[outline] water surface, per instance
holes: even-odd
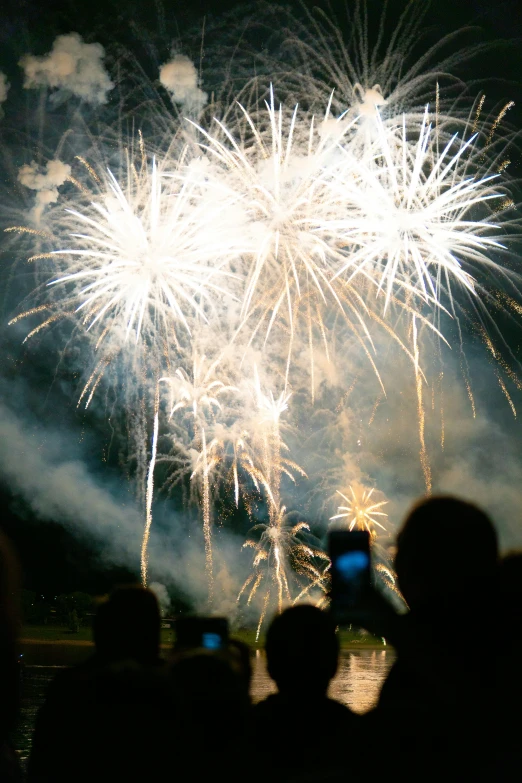
[[[330,696],[340,701],[358,713],[364,713],[375,705],[381,685],[395,657],[392,650],[341,651],[338,673],[330,686]],[[24,766],[30,751],[32,734],[37,712],[44,700],[47,688],[58,670],[65,667],[37,666],[26,666],[24,677],[19,724],[15,739],[16,746]],[[258,702],[277,689],[267,673],[264,653],[258,650],[255,654],[251,692],[253,702]]]
[[[350,651],[346,650],[341,652],[338,671],[330,687],[329,695],[341,702],[357,713],[363,713],[375,706],[381,686],[395,658],[393,650],[366,650]],[[255,655],[251,693],[254,703],[261,700],[277,689],[267,674],[264,652],[257,650]]]

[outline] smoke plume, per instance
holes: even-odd
[[[10,84],[7,82],[7,78],[5,74],[0,71],[0,106],[6,100]]]
[[[149,589],[154,593],[158,602],[160,608],[161,616],[164,617],[168,614],[170,607],[171,602],[166,586],[158,582],[153,582],[148,585]]]
[[[60,523],[77,535],[89,537],[97,547],[100,561],[109,564],[123,565],[138,573],[140,548],[143,529],[143,516],[135,503],[126,483],[107,481],[101,482],[88,468],[73,432],[68,438],[51,430],[44,430],[0,401],[0,478],[14,497],[22,499],[38,518]],[[168,612],[170,600],[165,584],[174,585],[187,596],[195,608],[204,611],[207,605],[207,583],[205,574],[203,542],[199,525],[191,528],[182,514],[173,519],[169,514],[169,530],[153,529],[149,551],[151,572],[156,580],[149,587],[156,593],[162,612]],[[219,547],[215,559],[215,579],[216,597],[214,609],[232,617],[236,609],[235,601],[246,572],[247,563],[238,562],[243,539],[219,530]]]
[[[160,67],[160,81],[170,94],[173,101],[181,106],[184,110],[198,114],[205,105],[208,99],[208,94],[200,89],[198,85],[198,73],[192,61],[184,55],[176,55],[173,59]]]
[[[57,103],[69,95],[74,95],[93,105],[106,104],[107,94],[114,86],[102,62],[105,54],[104,48],[98,43],[84,43],[80,35],[74,32],[67,35],[58,36],[55,40],[51,52],[44,56],[24,55],[18,64],[24,69],[25,77],[24,85],[26,89],[45,86],[58,91],[52,97]]]
[[[36,202],[32,212],[32,216],[36,223],[40,222],[41,217],[46,205],[57,202],[58,196],[58,188],[64,183],[71,173],[71,167],[67,164],[59,160],[51,160],[42,168],[34,161],[21,167],[18,174],[18,179],[20,183],[29,188],[36,191]]]

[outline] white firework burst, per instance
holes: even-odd
[[[386,530],[380,520],[384,521],[387,515],[382,509],[388,501],[376,501],[373,497],[374,489],[369,489],[356,485],[348,488],[348,495],[338,490],[337,494],[345,501],[345,505],[339,506],[338,513],[330,518],[330,522],[335,522],[337,526],[341,525],[349,530],[367,530],[373,538],[377,532],[375,528]]]
[[[435,309],[449,305],[453,311],[452,287],[458,286],[474,297],[477,293],[474,271],[481,268],[503,270],[493,259],[494,253],[505,249],[501,239],[502,228],[496,220],[496,208],[507,198],[498,173],[489,172],[482,176],[476,172],[482,152],[474,147],[475,136],[465,141],[454,135],[439,152],[439,139],[430,122],[427,107],[417,134],[411,134],[404,123],[400,135],[388,133],[378,120],[379,140],[374,149],[373,166],[362,165],[356,187],[346,188],[353,218],[352,230],[346,233],[346,243],[354,248],[336,272],[336,276],[346,275],[351,282],[360,274],[383,294],[385,313],[393,297],[426,304]]]
[[[225,140],[201,129],[207,141],[205,149],[209,156],[213,156],[231,190],[235,190],[248,215],[246,251],[242,261],[245,279],[242,307],[243,324],[254,320],[253,335],[265,325],[265,343],[275,323],[280,322],[289,333],[291,346],[300,318],[309,323],[312,312],[324,329],[321,312],[324,306],[346,308],[346,294],[332,285],[332,279],[342,257],[335,233],[339,204],[338,191],[329,187],[340,151],[337,137],[321,136],[317,133],[314,122],[304,121],[296,108],[289,117],[282,106],[276,108],[274,95],[271,91],[270,102],[266,102],[266,116],[257,117],[257,122],[243,109],[249,136],[248,140],[238,141],[222,123],[218,123]],[[363,322],[364,304],[359,301],[347,307],[357,311],[357,317]]]

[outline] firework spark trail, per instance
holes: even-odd
[[[514,418],[517,418],[517,412],[515,406],[511,397],[508,391],[504,381],[498,373],[497,377],[499,385],[505,396],[512,411]]]
[[[215,456],[217,481],[226,486],[233,485],[235,504],[238,508],[240,491],[247,477],[253,485],[256,492],[264,491],[270,517],[276,518],[280,504],[280,487],[282,475],[287,475],[293,482],[295,474],[306,475],[299,466],[284,455],[288,448],[281,435],[281,417],[288,407],[288,402],[291,396],[290,392],[282,392],[277,398],[271,391],[266,392],[262,389],[257,366],[253,365],[253,381],[239,383],[239,387],[227,386],[226,391],[234,393],[227,396],[219,413],[219,420],[213,422],[207,429],[211,438],[210,448]]]
[[[452,130],[456,124],[466,126],[469,121],[462,82],[453,78],[453,69],[462,62],[471,60],[486,51],[490,45],[483,43],[461,48],[449,55],[446,49],[464,30],[454,31],[430,47],[414,62],[411,57],[425,31],[423,23],[429,4],[420,5],[414,0],[408,0],[393,29],[389,27],[389,9],[383,4],[377,37],[373,36],[368,28],[374,24],[374,14],[369,14],[364,0],[346,6],[346,21],[339,25],[340,17],[335,12],[327,13],[315,7],[312,11],[302,6],[305,14],[304,21],[290,13],[285,29],[284,62],[270,62],[271,68],[278,73],[278,91],[288,103],[303,102],[310,113],[318,114],[329,100],[335,117],[346,116],[349,121],[356,119],[350,140],[359,153],[375,133],[375,118],[378,113],[389,130],[396,130],[405,114],[408,126],[416,126],[422,117],[426,104],[436,96],[437,129],[442,139],[446,134],[446,125]],[[348,43],[344,38],[342,31],[347,21],[350,32]],[[480,108],[475,117],[475,132],[478,126]]]
[[[250,428],[250,423],[245,417],[244,410],[240,411],[234,406],[233,413],[237,417],[233,423],[229,425],[220,421],[215,422],[211,428],[212,448],[219,457],[218,469],[220,469],[219,482],[226,486],[231,484],[234,489],[234,503],[237,509],[239,505],[242,473],[249,475],[253,482],[257,491],[259,490],[252,451],[253,445],[249,434]],[[227,418],[231,413],[227,412],[223,418]]]
[[[259,619],[256,638],[258,638],[270,599],[274,590],[276,608],[281,612],[285,602],[290,603],[297,599],[292,595],[291,580],[295,581],[296,575],[304,578],[309,582],[305,587],[299,586],[298,597],[303,597],[315,587],[326,590],[324,574],[314,562],[315,559],[329,562],[325,554],[302,539],[303,532],[310,533],[310,527],[303,521],[293,525],[289,523],[285,506],[281,505],[281,479],[284,473],[294,482],[294,473],[305,474],[300,467],[282,456],[282,451],[287,448],[281,437],[280,424],[282,414],[287,410],[290,394],[281,393],[277,398],[271,391],[268,395],[262,390],[258,373],[256,368],[253,387],[259,418],[254,433],[261,446],[254,446],[251,453],[260,455],[260,468],[254,466],[246,469],[256,481],[256,485],[263,488],[268,509],[268,522],[255,525],[249,532],[259,534],[259,540],[248,539],[244,546],[254,548],[253,572],[244,583],[238,596],[238,602],[244,592],[248,591],[247,605],[251,603],[262,583],[264,587],[263,607]]]
[[[442,370],[439,374],[438,384],[439,382],[440,406],[440,438],[441,450],[444,451],[445,443],[445,430],[444,407],[444,388],[443,386],[444,374]]]
[[[263,607],[265,608],[273,597],[277,608],[280,613],[285,603],[293,603],[310,594],[311,588],[318,587],[324,594],[327,583],[324,572],[314,563],[314,559],[329,565],[329,559],[321,550],[308,544],[302,539],[303,531],[310,532],[309,526],[303,522],[292,525],[288,522],[285,508],[281,506],[276,520],[256,525],[249,532],[260,533],[259,540],[248,539],[243,546],[254,548],[253,572],[246,580],[238,596],[238,602],[244,592],[248,591],[247,606],[251,603],[261,585],[264,587]],[[307,584],[299,589],[296,597],[292,596],[290,578],[304,577]],[[262,611],[258,622],[256,639],[258,639],[266,611]]]
[[[303,470],[283,454],[289,451],[287,444],[283,441],[281,433],[281,417],[287,409],[291,393],[283,391],[277,398],[272,391],[265,392],[262,388],[257,367],[254,365],[253,380],[242,384],[243,388],[228,387],[239,393],[240,411],[235,408],[224,414],[225,418],[234,414],[235,420],[231,426],[224,426],[221,422],[214,426],[212,430],[214,447],[222,454],[225,465],[223,476],[227,474],[226,462],[231,462],[236,503],[239,496],[239,472],[246,474],[252,481],[258,493],[262,488],[265,493],[270,517],[277,515],[280,504],[280,488],[282,476],[287,475],[291,481],[295,481],[294,474],[305,475]],[[232,456],[227,448],[228,443],[232,444]]]
[[[177,413],[181,412],[180,434],[174,433],[174,447],[197,454],[195,462],[189,461],[191,467],[190,478],[191,484],[201,481],[201,502],[205,548],[205,557],[209,604],[213,599],[213,577],[211,475],[218,463],[218,448],[221,444],[215,439],[207,443],[207,428],[212,430],[213,416],[223,408],[219,399],[222,395],[238,391],[235,387],[220,380],[216,376],[219,366],[220,358],[209,363],[205,357],[194,353],[192,360],[192,373],[191,377],[181,366],[172,376],[159,379],[168,386],[170,399],[169,410],[169,421],[175,422]],[[184,470],[176,470],[171,482],[183,477]],[[187,419],[191,422],[192,428],[191,437],[185,425]],[[172,461],[180,461],[175,456]],[[191,442],[186,442],[189,435]]]
[[[203,510],[203,527],[205,546],[205,557],[209,604],[211,605],[214,597],[213,562],[211,532],[211,514],[210,491],[210,468],[208,459],[205,430],[203,428],[201,433],[202,445],[201,453],[203,462],[203,498],[202,502]]]
[[[405,606],[405,601],[398,587],[396,573],[390,565],[383,563],[377,563],[375,566],[375,570],[381,577],[382,581],[388,589],[396,595]]]
[[[141,555],[141,576],[143,585],[147,587],[148,572],[148,545],[152,521],[152,507],[154,488],[154,474],[157,452],[157,446],[159,427],[159,384],[157,384],[156,389],[154,405],[154,417],[151,455],[147,477],[146,494],[146,522],[142,540]]]
[[[263,459],[262,465],[263,483],[268,492],[270,520],[272,524],[276,524],[280,506],[280,494],[281,480],[283,468],[281,460],[281,454],[282,448],[286,448],[282,441],[280,431],[280,420],[282,415],[288,408],[288,404],[291,394],[282,392],[276,399],[271,391],[268,395],[263,393],[260,384],[259,376],[256,367],[255,374],[255,391],[257,407],[260,414],[262,424],[267,425],[262,427]]]
[[[4,233],[10,233],[12,232],[22,234],[27,234],[40,237],[46,239],[53,239],[52,234],[43,230],[33,228],[25,226],[13,226],[4,229]]]
[[[423,401],[423,378],[420,371],[418,337],[416,321],[414,316],[412,323],[413,339],[415,358],[415,381],[417,397],[419,438],[420,444],[420,459],[424,477],[427,496],[431,495],[432,485],[431,468],[427,451],[425,439],[425,411]]]

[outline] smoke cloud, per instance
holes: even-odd
[[[136,560],[136,548],[140,533],[140,519],[136,509],[132,505],[116,501],[107,487],[100,487],[79,458],[67,459],[59,438],[30,427],[5,405],[0,402],[0,475],[13,494],[23,499],[39,518],[60,522],[79,532],[94,534],[104,545],[105,551],[116,562],[129,562],[131,558]]]
[[[459,368],[458,356],[452,357],[449,353],[445,358],[444,393],[433,398],[429,386],[425,386],[424,396],[426,445],[432,473],[434,493],[450,493],[478,504],[491,515],[499,533],[501,547],[504,551],[522,546],[522,507],[521,500],[522,474],[522,429],[520,419],[514,419],[488,362],[479,357],[469,360],[470,374],[473,380],[476,410],[474,414]],[[355,390],[350,400],[356,413],[351,420],[351,429],[357,433],[356,447],[346,451],[355,457],[362,474],[373,477],[367,486],[377,486],[390,501],[384,510],[390,515],[386,527],[391,531],[399,527],[413,502],[424,493],[422,472],[420,464],[416,401],[411,368],[403,367],[399,358],[390,351],[387,367],[383,357],[382,366],[390,380],[386,385],[387,394],[374,414],[371,404],[363,410],[361,400],[374,398],[365,386]]]
[[[75,432],[64,435],[43,429],[0,402],[0,475],[13,494],[24,499],[39,518],[57,521],[80,535],[91,537],[97,546],[103,562],[127,565],[138,572],[143,516],[133,501],[126,483],[102,480],[88,469]],[[465,391],[457,383],[445,400],[446,441],[443,453],[433,438],[430,451],[435,491],[450,492],[478,503],[491,513],[500,533],[501,546],[505,550],[522,546],[522,507],[520,500],[522,469],[517,438],[514,443],[502,422],[482,413],[473,418]],[[366,475],[372,475],[389,500],[387,527],[392,539],[408,508],[422,491],[422,484],[415,427],[404,427],[405,413],[402,400],[409,386],[406,376],[382,407],[382,412],[364,432],[358,457],[341,459],[340,479],[364,481]],[[167,611],[169,600],[167,587],[174,585],[188,597],[195,608],[205,612],[207,601],[207,582],[204,565],[204,548],[200,522],[194,517],[172,511],[168,504],[157,502],[150,546],[150,572],[154,581],[151,585],[163,611]],[[242,549],[244,534],[234,534],[217,525],[213,528],[214,552],[215,610],[233,619],[238,615],[237,595],[251,568],[251,552]],[[288,499],[289,508],[309,516],[310,480],[302,479]],[[312,465],[307,465],[306,452],[295,444],[291,455],[313,475]],[[324,496],[324,489],[316,470],[313,482],[318,494]],[[255,619],[259,606],[241,607],[242,622],[248,610]],[[353,431],[357,418],[354,414],[347,429]],[[509,430],[519,429],[518,422],[512,422]],[[336,455],[330,451],[330,459],[335,463]],[[489,396],[495,397],[487,384]]]
[[[189,112],[199,113],[208,101],[208,94],[198,87],[198,73],[192,61],[184,55],[176,55],[173,59],[160,67],[160,81],[170,94],[173,101]]]
[[[44,167],[40,167],[36,162],[22,166],[19,170],[18,179],[20,183],[29,188],[36,191],[36,204],[32,211],[32,216],[35,222],[39,223],[43,212],[46,206],[57,201],[58,197],[58,188],[64,183],[71,173],[71,168],[68,164],[64,163],[59,160],[50,160]]]
[[[5,74],[0,71],[0,106],[6,100],[10,84],[7,82],[7,78]]]
[[[170,607],[171,601],[166,586],[158,582],[153,582],[148,585],[150,590],[154,593],[158,602],[160,608],[161,616],[164,617],[168,614]]]
[[[101,562],[122,565],[139,572],[139,557],[144,520],[129,491],[127,483],[102,482],[89,471],[78,445],[77,433],[70,433],[70,438],[41,428],[0,401],[0,478],[14,496],[22,499],[37,517],[62,524],[77,535],[90,537],[97,546]],[[150,571],[157,580],[149,586],[157,596],[162,612],[168,611],[170,600],[166,585],[174,585],[188,597],[196,609],[204,611],[208,600],[202,535],[197,522],[192,528],[183,515],[168,515],[168,530],[159,531],[153,527],[149,550]],[[220,529],[216,534],[220,540],[215,555],[215,610],[232,617],[237,610],[235,599],[246,574],[247,562],[240,563],[242,539]]]
[[[56,103],[72,94],[93,105],[105,104],[108,100],[107,95],[114,85],[102,62],[105,52],[103,47],[97,43],[84,43],[80,35],[74,32],[69,34],[59,36],[55,39],[51,52],[44,56],[24,55],[19,62],[25,73],[24,87],[27,89],[41,87],[48,87],[59,91],[51,97]]]

